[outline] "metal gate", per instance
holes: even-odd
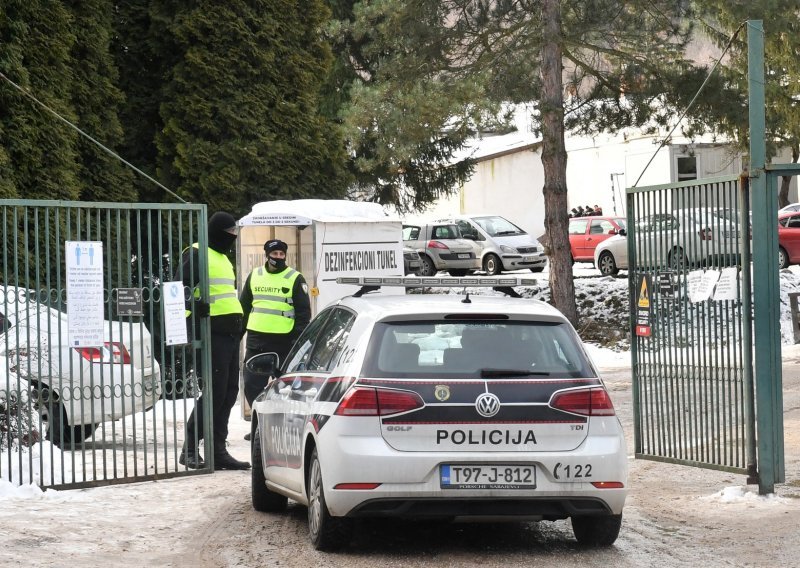
[[[206,245],[206,206],[0,200],[3,246],[0,261],[0,477],[18,485],[32,483],[42,487],[69,488],[137,481],[211,471],[207,468],[193,471],[178,463],[184,440],[185,424],[204,387],[201,377],[209,377],[210,357],[207,350],[208,324],[194,326],[194,314],[185,324],[183,300],[193,297],[191,290],[166,283],[172,281],[183,251],[197,241],[202,251]],[[210,433],[211,397],[205,396],[204,431]],[[188,344],[172,341],[181,327],[188,330]],[[208,297],[207,276],[200,284],[203,299]],[[204,255],[200,255],[200,275],[207,275]],[[165,317],[165,306],[171,306],[171,317]],[[212,443],[205,439],[206,454]]]
[[[627,189],[629,278],[631,303],[635,450],[636,457],[693,465],[741,473],[753,473],[755,455],[751,337],[749,220],[737,177],[724,177],[695,182]]]

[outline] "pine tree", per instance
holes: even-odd
[[[0,190],[4,197],[23,197],[27,199],[77,199],[80,194],[75,133],[5,81],[0,80],[0,148]],[[72,77],[70,52],[75,42],[70,14],[61,3],[42,0],[7,0],[0,9],[0,69],[5,76],[57,112],[71,120],[75,119],[72,103]]]
[[[781,149],[789,149],[792,162],[797,162],[800,155],[800,61],[797,48],[797,38],[800,33],[800,5],[794,0],[776,0],[766,3],[740,3],[717,0],[703,0],[696,3],[704,22],[704,30],[722,50],[736,34],[730,50],[691,111],[694,132],[710,131],[720,134],[737,145],[740,150],[747,152],[749,144],[749,118],[747,110],[748,90],[748,54],[746,20],[763,20],[766,72],[765,101],[767,158],[774,158]],[[787,206],[790,178],[784,177],[779,190],[779,206]],[[707,68],[687,83],[696,91],[707,72]],[[675,107],[688,105],[688,94],[675,102]]]
[[[384,174],[398,178],[404,163],[421,146],[440,139],[443,133],[464,135],[450,138],[461,147],[470,127],[484,128],[487,118],[495,120],[500,103],[536,102],[542,137],[546,142],[543,158],[544,170],[545,225],[551,245],[550,285],[554,304],[573,322],[577,321],[567,233],[566,162],[562,131],[563,127],[605,130],[647,124],[656,110],[653,101],[676,86],[682,73],[690,67],[682,54],[692,28],[686,25],[686,3],[680,0],[586,0],[582,2],[487,0],[381,0],[353,3],[353,22],[341,20],[332,28],[350,49],[364,57],[350,57],[356,77],[343,110],[349,140],[359,140],[359,136],[374,137],[377,157],[359,155],[363,146],[353,145],[357,163],[382,182]],[[449,166],[431,161],[430,165],[441,169]],[[439,185],[437,192],[449,190]]]
[[[318,94],[330,63],[329,47],[321,40],[320,29],[328,17],[324,5],[319,0],[234,0],[227,2],[178,3],[159,0],[152,2],[151,18],[163,23],[179,57],[175,66],[170,69],[160,109],[164,129],[157,135],[159,177],[188,200],[208,203],[211,211],[224,209],[243,215],[256,202],[264,200],[343,196],[348,181],[344,171],[344,146],[335,125],[320,114]]]
[[[122,129],[117,113],[123,102],[122,94],[117,86],[118,74],[110,50],[113,4],[102,0],[71,0],[65,3],[72,13],[76,40],[71,51],[73,78],[73,99],[79,127],[107,147],[118,152],[122,138]],[[136,195],[132,183],[132,172],[121,162],[85,138],[80,138],[78,144],[80,159],[79,181],[81,188],[80,199],[86,201],[136,201]]]
[[[117,83],[124,96],[124,103],[120,109],[119,116],[123,129],[123,137],[120,154],[132,164],[153,178],[157,179],[157,157],[156,136],[163,128],[160,110],[164,80],[168,70],[177,63],[179,56],[174,43],[169,36],[167,28],[173,17],[173,13],[159,14],[155,5],[151,12],[151,0],[131,0],[116,4],[113,19],[114,34],[110,47],[116,65],[119,70]],[[175,198],[139,174],[134,177],[134,184],[140,202],[173,202]]]

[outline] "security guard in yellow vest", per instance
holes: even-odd
[[[267,352],[277,352],[282,364],[295,340],[308,324],[311,318],[311,311],[307,284],[301,273],[286,265],[287,243],[278,239],[272,239],[265,243],[264,248],[267,258],[265,265],[255,268],[248,277],[241,293],[240,300],[244,313],[244,325],[247,331],[245,361],[256,355]],[[266,385],[259,382],[257,378],[245,373],[244,380],[244,394],[250,406]]]
[[[238,395],[239,363],[239,347],[243,331],[243,309],[237,297],[234,268],[227,256],[236,240],[237,230],[235,218],[227,212],[216,212],[209,218],[207,261],[209,284],[209,304],[193,304],[198,313],[193,317],[195,330],[189,329],[190,336],[198,337],[201,318],[210,316],[211,381],[213,408],[213,445],[215,470],[224,469],[242,470],[251,468],[249,462],[236,460],[226,449],[229,417]],[[203,423],[203,407],[206,390],[204,390],[186,424],[184,448],[179,458],[179,463],[193,469],[205,467],[205,463],[198,450],[199,441],[204,438]],[[182,280],[185,286],[194,291],[195,298],[199,298],[199,247],[196,242],[183,253],[181,265],[174,279]]]

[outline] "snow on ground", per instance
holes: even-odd
[[[39,471],[49,471],[53,460],[65,468],[62,475],[65,480],[80,478],[80,472],[71,471],[71,461],[63,459],[59,449],[46,442],[29,449],[4,450],[0,455],[3,464],[0,482],[0,500],[85,500],[79,497],[99,491],[108,491],[107,487],[74,491],[57,491],[50,489],[43,491],[39,488]],[[576,264],[575,273],[576,298],[582,319],[586,318],[602,322],[627,321],[627,279],[624,272],[618,277],[602,277],[590,264]],[[789,293],[800,292],[800,267],[794,267],[780,272],[781,292],[781,331],[784,360],[800,361],[800,346],[794,345],[789,298]],[[602,369],[624,370],[630,368],[630,352],[613,346],[605,347],[592,342],[585,342],[586,349],[595,364]],[[705,498],[722,504],[736,501],[751,502],[770,498],[759,496],[746,487],[728,487]],[[241,419],[241,410],[237,405],[232,414],[230,440],[249,432],[249,424]],[[547,300],[547,272],[533,276],[542,283],[523,292],[525,296]],[[31,464],[31,467],[22,467],[24,479],[11,479],[8,472],[17,473],[19,463]],[[183,428],[184,412],[174,414],[173,420],[178,428]],[[244,458],[250,452],[246,442],[234,444],[243,446],[237,455]],[[617,332],[621,337],[628,333],[626,328],[610,331]],[[531,277],[530,273],[521,273],[516,275]],[[170,414],[161,409],[161,416]],[[152,410],[149,414],[152,428]],[[73,462],[77,469],[81,464]]]

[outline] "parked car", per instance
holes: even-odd
[[[781,214],[778,219],[778,237],[779,249],[778,264],[780,269],[784,269],[793,264],[800,264],[800,212],[789,213]]]
[[[778,210],[778,214],[779,216],[786,213],[800,212],[800,203],[792,203]]]
[[[31,408],[38,413],[40,424],[48,440],[62,448],[91,436],[99,423],[124,417],[151,407],[161,396],[160,367],[151,354],[150,334],[141,322],[105,322],[105,339],[101,347],[69,347],[67,315],[38,301],[36,291],[3,286],[0,290],[0,362],[0,390],[9,387],[14,391],[30,390],[20,394],[22,399],[31,401]]]
[[[504,271],[512,271],[522,269],[528,269],[535,273],[543,271],[547,261],[543,246],[538,240],[510,221],[499,215],[458,215],[451,219],[459,228],[464,237],[474,240],[480,250],[480,266],[489,275],[496,275]]]
[[[404,270],[404,275],[413,274],[418,276],[421,274],[422,266],[422,262],[418,252],[412,248],[407,246],[403,246]]]
[[[625,229],[626,218],[622,217],[611,217],[592,216],[572,218],[569,222],[569,236],[571,252],[573,262],[593,262],[595,249],[598,244]]]
[[[580,544],[612,545],[619,532],[627,488],[627,451],[622,429],[606,387],[572,326],[558,310],[541,301],[497,296],[436,294],[392,295],[369,292],[367,286],[321,311],[304,331],[278,369],[276,354],[262,354],[273,377],[254,403],[251,418],[252,502],[256,511],[283,512],[289,498],[308,507],[308,523],[312,545],[323,550],[346,546],[352,537],[355,518],[398,517],[443,519],[482,518],[488,521],[553,520],[571,518],[573,531]],[[380,286],[379,278],[361,278],[360,283]]]
[[[444,221],[403,225],[403,237],[405,246],[417,251],[419,255],[421,264],[419,275],[424,276],[434,276],[438,271],[445,270],[452,276],[464,276],[479,269],[479,261],[476,247],[473,242],[462,237],[458,227],[455,223]]]
[[[677,271],[694,267],[714,265],[725,266],[735,263],[739,257],[738,241],[740,237],[738,224],[729,220],[730,214],[717,208],[691,208],[643,217],[636,222],[636,247],[638,262],[644,266],[667,267]],[[594,257],[595,264],[603,275],[612,275],[628,267],[627,232],[621,232],[616,236],[605,240],[596,247]]]
[[[605,276],[616,275],[620,269],[628,270],[628,253],[626,231],[623,229],[616,235],[605,240],[596,246],[594,254],[594,263],[597,269]]]

